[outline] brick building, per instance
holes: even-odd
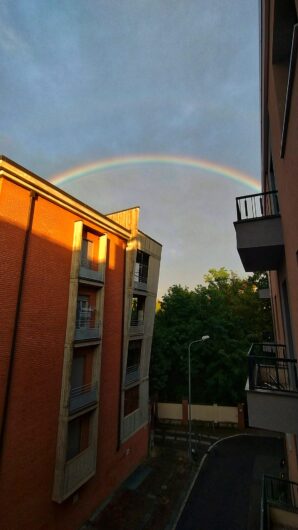
[[[103,215],[4,157],[0,157],[0,308],[1,313],[0,402],[1,435],[0,502],[0,527],[6,530],[28,529],[33,530],[73,530],[79,527],[90,515],[146,457],[148,446],[148,376],[161,251],[161,245],[138,229],[139,208]]]
[[[238,251],[246,271],[269,271],[270,292],[276,342],[252,346],[248,355],[249,371],[247,394],[249,425],[285,433],[286,466],[282,467],[281,474],[290,480],[266,478],[264,483],[263,528],[271,528],[273,523],[281,525],[275,528],[298,528],[298,387],[297,366],[298,344],[298,79],[297,72],[298,26],[298,2],[294,0],[260,0],[260,13],[261,130],[262,168],[262,194],[237,198],[237,220],[235,224]]]

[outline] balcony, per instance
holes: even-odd
[[[71,389],[70,395],[69,406],[69,413],[70,415],[78,412],[88,407],[97,403],[98,399],[98,393],[97,384],[87,384],[82,386]]]
[[[139,364],[133,364],[135,365],[127,366],[125,380],[125,385],[128,385],[133,383],[139,380],[140,376],[140,369]]]
[[[144,321],[142,320],[135,319],[131,319],[130,325],[130,329],[129,331],[130,335],[142,335],[144,332]]]
[[[253,344],[250,349],[248,356],[248,368],[249,372],[248,383],[246,388],[248,409],[249,425],[253,427],[282,432],[298,433],[298,406],[297,361],[286,356],[285,346],[283,345],[268,343],[262,344]]]
[[[129,413],[123,417],[121,437],[122,441],[126,440],[144,425],[148,424],[149,419],[148,414],[149,414],[148,401],[148,380],[142,382],[139,387],[139,396],[137,406],[137,408]]]
[[[260,530],[281,529],[298,529],[298,505],[297,501],[298,497],[298,484],[290,481],[265,475],[263,481],[263,493],[261,507],[261,519]]]
[[[270,293],[270,289],[268,288],[262,288],[264,289],[259,289],[258,294],[259,294],[259,298],[262,299],[267,299],[267,300],[271,298]]]
[[[93,264],[91,261],[85,258],[81,258],[81,260],[79,272],[79,278],[83,280],[90,280],[93,282],[98,282],[103,283],[104,281],[104,277],[103,270],[94,269],[92,266]]]
[[[77,316],[75,334],[75,341],[98,340],[100,339],[100,321],[96,317],[96,311],[93,309],[88,309],[80,312]]]
[[[92,447],[88,447],[87,449],[80,453],[72,459],[66,462],[65,467],[64,474],[63,489],[62,498],[59,499],[59,503],[60,502],[68,497],[73,493],[81,486],[86,482],[95,474],[96,470],[96,450]]]
[[[279,212],[278,195],[276,191],[263,193],[239,197],[236,199],[237,211],[237,220],[234,224],[236,232],[237,248],[240,257],[244,268],[247,272],[251,272],[271,270],[276,270],[280,264],[284,249],[281,221]]]
[[[135,270],[134,279],[134,288],[138,290],[147,290],[147,285],[148,271],[146,271],[141,269],[136,271]]]

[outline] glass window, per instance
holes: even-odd
[[[124,416],[126,416],[139,408],[139,386],[136,386],[132,388],[125,391],[124,408]]]

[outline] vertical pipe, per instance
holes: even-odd
[[[14,361],[15,357],[17,336],[20,313],[22,300],[24,281],[26,266],[30,235],[32,227],[34,214],[35,202],[37,195],[35,191],[31,191],[28,212],[27,222],[24,240],[19,282],[14,321],[12,336],[12,340],[9,361],[6,383],[4,398],[3,415],[2,413],[0,428],[0,460],[3,456],[3,451],[5,431],[7,422],[9,401],[12,379]]]
[[[123,390],[122,383],[123,379],[124,361],[124,327],[125,309],[126,295],[127,297],[126,286],[126,280],[127,266],[126,262],[127,258],[127,253],[132,251],[127,249],[127,241],[125,245],[123,267],[123,284],[122,307],[122,316],[121,339],[121,345],[120,368],[119,395],[118,404],[118,416],[117,449],[117,453],[121,447],[121,436],[122,414],[122,396]]]

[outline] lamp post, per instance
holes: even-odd
[[[196,343],[204,342],[210,338],[208,335],[205,335],[200,338],[189,343],[188,348],[188,413],[189,435],[189,458],[192,459],[192,441],[191,437],[192,433],[191,416],[191,354],[190,356],[191,350],[191,346]]]

